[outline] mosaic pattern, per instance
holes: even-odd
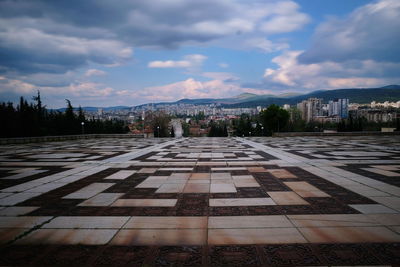
[[[306,137],[284,138],[203,138],[169,139],[104,139],[25,145],[9,145],[0,147],[0,221],[2,264],[43,265],[73,264],[100,265],[162,265],[213,266],[318,265],[353,264],[374,265],[395,264],[399,263],[400,221],[400,160],[399,137],[391,136],[389,141],[388,137],[318,138]]]

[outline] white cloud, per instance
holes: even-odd
[[[304,25],[308,24],[311,20],[308,15],[301,13],[297,13],[283,16],[279,15],[275,16],[269,20],[265,22],[260,25],[260,30],[266,33],[271,34],[290,32],[301,29]]]
[[[314,63],[327,61],[344,62],[350,60],[373,60],[383,62],[400,62],[400,1],[396,0],[379,0],[363,6],[357,9],[345,18],[331,18],[319,26],[314,34],[312,46],[303,53],[299,58],[300,62],[305,63]]]
[[[253,39],[249,39],[244,42],[245,45],[252,48],[256,48],[264,52],[269,53],[286,49],[290,48],[288,47],[290,46],[286,43],[275,43],[265,38],[251,38]]]
[[[218,64],[219,67],[224,68],[228,68],[229,66],[229,64],[222,62]]]
[[[196,68],[200,67],[207,58],[206,56],[198,54],[193,54],[191,55],[186,55],[183,60],[177,61],[170,60],[164,61],[152,61],[148,63],[148,67],[151,68]]]
[[[95,69],[88,69],[85,73],[84,75],[88,77],[93,76],[103,76],[107,74],[106,72],[101,70]]]
[[[266,69],[264,75],[264,82],[272,86],[274,85],[293,88],[294,89],[317,89],[367,87],[377,87],[389,84],[395,84],[399,82],[400,78],[397,71],[400,67],[399,63],[378,62],[370,60],[346,62],[347,63],[339,63],[330,61],[326,61],[321,63],[303,64],[299,63],[298,58],[302,51],[286,51],[281,55],[276,57],[271,60],[279,66],[275,69],[271,68]]]
[[[199,98],[216,97],[214,98],[230,95],[233,93],[240,91],[240,89],[237,85],[231,84],[227,84],[220,80],[213,80],[204,82],[198,81],[192,78],[183,81],[170,84],[162,86],[157,86],[145,88],[139,92],[136,92],[137,96],[148,101],[151,100],[152,102],[157,101],[172,101],[184,98]]]
[[[209,78],[217,80],[225,81],[230,82],[239,80],[239,78],[233,74],[228,72],[205,72],[200,75],[207,78]]]

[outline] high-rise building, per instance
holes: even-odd
[[[348,116],[348,111],[349,99],[335,99],[330,101],[329,100],[328,109],[328,115],[331,116],[337,116],[341,118],[347,118]]]
[[[314,98],[310,98],[307,100],[305,100],[297,104],[297,107],[300,111],[302,115],[302,119],[308,122],[313,121],[315,117],[323,115],[323,110],[322,99]]]

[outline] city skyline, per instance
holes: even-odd
[[[288,1],[184,1],[180,0],[168,1],[120,1],[111,3],[106,1],[58,1],[54,2],[40,1],[0,1],[0,101],[16,101],[20,95],[30,98],[40,89],[44,101],[49,108],[64,107],[66,98],[71,100],[75,106],[110,106],[123,105],[132,106],[153,102],[174,101],[184,98],[214,98],[231,97],[245,92],[259,94],[304,93],[324,89],[368,87],[379,87],[391,84],[400,84],[400,20],[400,2],[394,0],[314,1],[304,0]]]

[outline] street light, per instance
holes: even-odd
[[[261,126],[262,132],[262,136],[264,136],[264,126]]]
[[[160,138],[160,130],[159,132],[160,127],[158,126],[157,125],[158,138]]]
[[[249,130],[249,136],[251,136],[251,132]]]
[[[81,122],[82,130],[82,136],[84,133],[84,127],[85,123],[83,122]]]

